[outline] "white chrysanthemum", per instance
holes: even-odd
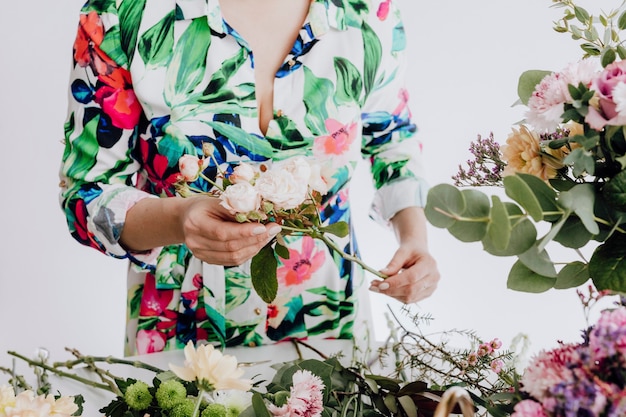
[[[12,387],[5,385],[0,386],[0,416],[4,416],[4,410],[8,407],[13,407],[15,404],[15,395]]]
[[[237,359],[231,355],[223,355],[221,351],[215,349],[213,345],[203,345],[195,349],[191,340],[184,349],[185,359],[185,366],[181,367],[175,366],[170,364],[170,368],[177,376],[186,381],[192,382],[196,381],[202,385],[206,385],[205,389],[220,390],[227,390],[232,389],[246,391],[252,387],[252,381],[245,379],[240,379],[244,372],[241,368],[238,367]]]

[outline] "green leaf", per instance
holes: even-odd
[[[564,160],[565,165],[572,165],[572,168],[574,176],[579,177],[586,173],[590,175],[593,175],[595,171],[595,161],[592,155],[588,152],[581,148],[577,148],[572,150],[568,156]]]
[[[261,394],[257,392],[253,394],[252,399],[252,406],[254,410],[254,414],[258,417],[272,417],[272,415],[269,411]]]
[[[589,22],[590,16],[588,12],[583,8],[579,6],[575,6],[574,8],[574,12],[577,20],[582,23],[584,24],[588,24]]]
[[[577,261],[566,264],[558,273],[556,282],[554,286],[555,289],[565,289],[578,287],[588,281],[590,277],[589,268],[587,264],[582,262]]]
[[[594,186],[591,184],[578,184],[570,190],[561,193],[559,197],[559,203],[564,207],[574,212],[581,220],[585,227],[591,234],[596,235],[599,233],[599,227],[595,220],[594,211],[595,195]]]
[[[616,209],[622,211],[626,211],[626,171],[621,171],[607,182],[602,189],[603,196],[610,205]]]
[[[602,51],[601,58],[601,65],[604,67],[614,62],[616,58],[616,53],[614,49],[609,47],[607,47]]]
[[[527,105],[529,99],[537,86],[543,78],[552,73],[551,71],[537,70],[528,70],[521,74],[519,78],[518,85],[518,95],[521,102],[525,105]]]
[[[277,260],[272,247],[270,243],[260,250],[252,259],[250,270],[252,284],[255,290],[262,300],[269,304],[275,299],[278,290],[277,273]]]
[[[359,71],[354,64],[347,59],[339,57],[335,57],[334,63],[335,71],[337,76],[336,91],[336,100],[341,104],[360,103],[360,97],[363,90],[363,82]]]
[[[618,292],[626,292],[626,251],[623,249],[626,248],[626,235],[620,233],[616,233],[608,239],[601,245],[596,248],[589,263],[589,269],[591,277],[595,285],[598,290],[610,290]]]
[[[349,225],[344,221],[340,221],[320,228],[321,231],[325,233],[329,233],[339,237],[344,237],[348,235],[349,231]]]
[[[586,229],[579,218],[575,216],[568,216],[565,222],[553,239],[555,241],[566,247],[576,249],[580,248],[587,244],[591,239],[593,235]]]
[[[547,201],[551,198],[544,196],[552,194],[552,201],[554,201],[556,195],[550,188],[546,183],[535,177],[538,181],[531,180],[532,175],[527,175],[524,177],[518,174],[504,177],[503,182],[506,194],[523,207],[536,222],[543,220],[543,211],[541,203],[536,194],[535,190],[542,193],[541,197]]]
[[[136,0],[132,1],[125,1],[121,3],[119,7],[120,31],[120,36],[121,44],[126,56],[127,56],[130,61],[134,55],[137,42],[137,38],[140,27],[141,20],[145,6],[146,0]]]
[[[464,198],[466,208],[461,215],[463,219],[459,219],[447,229],[448,231],[459,240],[463,242],[472,242],[482,240],[486,233],[490,210],[490,205],[489,198],[486,194],[474,189],[465,189],[460,192]]]
[[[414,402],[410,396],[402,396],[397,398],[398,403],[400,403],[400,404],[404,410],[407,416],[408,417],[418,417],[417,408]]]
[[[289,259],[290,257],[289,249],[286,247],[277,242],[275,246],[275,251],[276,255],[285,260]]]
[[[517,261],[513,266],[509,274],[507,282],[507,288],[517,291],[532,293],[541,293],[553,288],[557,278],[546,277],[536,273],[524,265],[521,261]]]
[[[482,240],[484,250],[489,253],[496,256],[511,256],[518,255],[525,252],[535,244],[537,236],[537,232],[535,226],[528,218],[523,216],[520,208],[513,203],[505,203],[507,210],[512,222],[511,237],[508,246],[505,248],[498,247],[493,243],[488,234]]]
[[[459,217],[464,212],[466,207],[463,195],[459,189],[449,184],[438,184],[430,189],[428,193],[425,209],[425,214],[428,221],[436,227],[443,228],[448,228],[453,225],[456,221],[454,217]]]
[[[618,28],[621,30],[625,30],[626,28],[626,11],[624,11],[619,17],[617,23]]]
[[[379,37],[369,25],[363,20],[361,31],[364,47],[365,45],[363,68],[363,82],[365,93],[364,101],[365,101],[373,89],[381,61],[382,51],[382,46]]]
[[[556,269],[546,250],[540,250],[537,244],[529,249],[529,250],[518,256],[519,260],[528,268],[537,274],[552,278],[557,277]]]
[[[230,124],[219,122],[209,121],[205,121],[205,123],[212,127],[217,132],[225,136],[233,143],[245,149],[253,150],[256,155],[260,155],[266,157],[272,157],[273,149],[271,145],[268,141],[260,139],[259,137],[249,133],[242,129]]]
[[[511,224],[508,215],[507,209],[498,196],[491,196],[492,202],[492,209],[490,215],[490,221],[487,227],[487,234],[495,247],[505,250],[509,244],[509,242],[511,235]]]

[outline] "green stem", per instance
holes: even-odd
[[[16,357],[24,361],[34,367],[38,367],[44,369],[61,377],[71,379],[91,387],[100,389],[111,392],[116,395],[123,396],[122,392],[113,384],[103,384],[78,376],[78,375],[62,371],[52,366],[46,365],[45,363],[38,361],[34,361],[24,356],[9,350],[8,354]]]
[[[199,412],[202,401],[202,398],[205,391],[203,390],[205,389],[200,389],[198,395],[194,409],[193,414],[192,412],[192,417],[197,417],[199,416]]]

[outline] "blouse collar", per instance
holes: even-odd
[[[210,27],[215,33],[224,33],[225,29],[218,0],[175,0],[176,6],[176,20],[188,20],[204,16],[206,16]],[[331,28],[339,30],[346,30],[347,28],[343,11],[335,5],[333,1],[329,0],[312,0],[307,20],[311,25],[312,30],[315,37],[322,35]]]

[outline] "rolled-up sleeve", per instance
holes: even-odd
[[[87,3],[80,16],[80,21],[73,51],[73,61],[69,83],[68,116],[65,125],[64,152],[60,169],[60,202],[65,214],[71,235],[79,242],[114,257],[131,259],[134,263],[147,268],[154,264],[159,248],[143,253],[128,252],[119,242],[127,211],[140,200],[153,196],[134,187],[133,180],[140,167],[133,150],[144,116],[140,105],[134,93],[125,55],[121,45],[118,18],[114,7],[109,7],[105,10],[96,10]]]

